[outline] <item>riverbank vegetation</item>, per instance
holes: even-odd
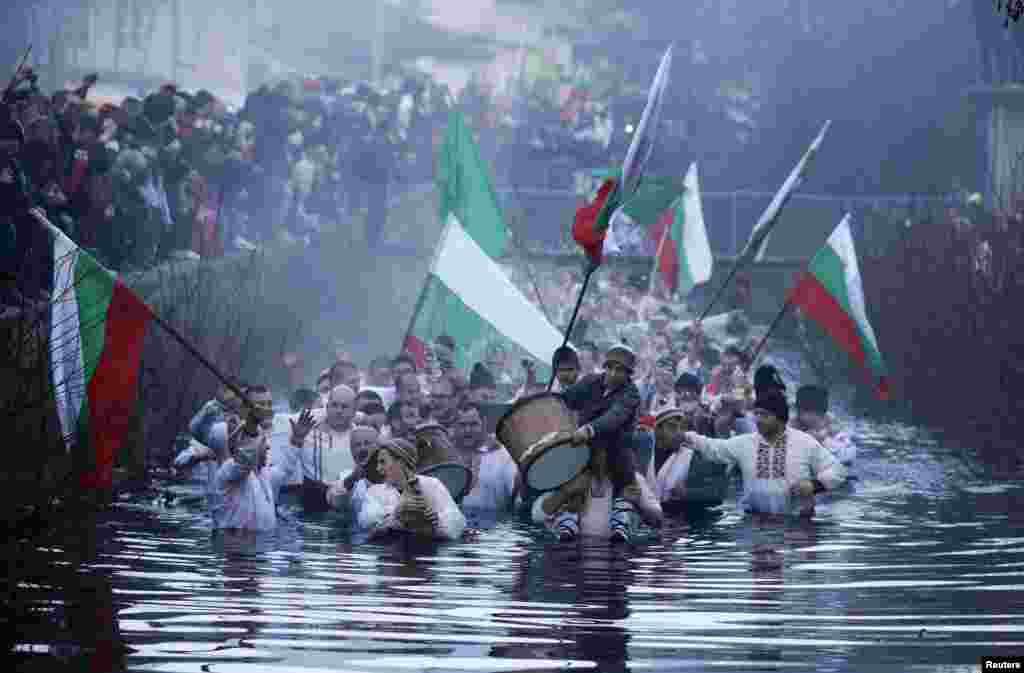
[[[904,225],[901,233],[879,254],[866,257],[862,264],[866,301],[893,379],[894,396],[905,400],[915,418],[976,446],[988,462],[1009,473],[1019,470],[1024,460],[1024,399],[1016,393],[1024,388],[1024,314],[1019,310],[1024,283],[1024,199],[1017,199],[1009,212],[990,212],[974,204],[964,211],[950,209]]]

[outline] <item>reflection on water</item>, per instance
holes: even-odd
[[[401,541],[379,544],[356,541],[330,518],[308,519],[291,514],[276,534],[242,536],[211,533],[200,505],[127,500],[63,546],[45,551],[52,564],[23,589],[35,594],[37,607],[60,618],[60,632],[26,628],[19,641],[25,670],[55,670],[54,656],[73,670],[195,671],[253,673],[331,671],[792,670],[861,671],[886,667],[897,670],[972,670],[981,655],[1020,653],[1024,647],[1024,542],[1018,505],[1022,493],[1015,483],[993,483],[941,446],[918,437],[908,427],[857,422],[854,430],[863,438],[857,481],[845,492],[824,499],[813,522],[766,525],[737,513],[730,505],[697,518],[673,517],[661,533],[638,539],[630,549],[601,544],[559,545],[523,519],[482,522],[469,542],[439,545]]]

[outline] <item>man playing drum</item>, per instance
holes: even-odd
[[[560,395],[569,409],[576,412],[581,425],[573,436],[573,443],[577,445],[589,442],[593,450],[604,450],[612,486],[613,503],[612,539],[616,541],[629,541],[628,515],[636,511],[632,499],[623,496],[626,488],[636,489],[636,458],[632,444],[634,430],[641,403],[640,391],[631,379],[636,362],[636,354],[626,344],[617,344],[606,353],[603,373],[589,375],[563,391]],[[560,532],[560,537],[571,537],[571,525]]]

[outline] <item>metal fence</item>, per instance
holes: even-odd
[[[960,202],[955,195],[941,196],[904,195],[852,196],[813,194],[793,194],[769,240],[766,257],[783,259],[806,258],[814,254],[846,213],[851,212],[853,233],[866,253],[880,251],[897,236],[908,221],[915,222]],[[534,253],[563,254],[576,250],[570,231],[575,211],[585,198],[581,190],[503,186],[495,189],[509,225],[527,250]],[[701,192],[704,218],[713,255],[734,256],[742,249],[758,219],[774,196],[773,192],[738,190],[725,192]],[[432,183],[406,186],[396,198],[414,193],[421,194],[435,188]],[[651,255],[656,244],[651,241]]]

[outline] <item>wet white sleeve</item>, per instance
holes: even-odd
[[[519,475],[518,466],[507,451],[504,452],[504,461],[501,473],[503,477],[502,485],[507,504],[503,509],[515,509],[515,500],[518,496],[517,491],[518,473]]]
[[[849,465],[853,463],[857,455],[857,447],[848,433],[844,432],[838,432],[828,438],[824,444],[837,459],[845,465]]]
[[[807,449],[810,454],[810,462],[812,473],[817,480],[828,490],[833,490],[844,482],[846,478],[846,469],[832,453],[812,437],[805,435],[810,444]]]
[[[283,445],[279,446],[274,462],[266,468],[268,471],[270,484],[276,501],[278,497],[281,487],[289,480],[295,468],[299,461],[300,449],[292,445],[290,441]]]
[[[239,482],[249,474],[250,468],[241,465],[233,459],[228,459],[219,468],[215,476],[215,488],[222,489],[230,485]]]
[[[657,497],[661,503],[671,499],[672,493],[675,489],[685,487],[691,460],[693,456],[693,452],[685,449],[681,449],[672,454],[664,464],[653,482]]]
[[[421,492],[437,516],[438,520],[437,536],[450,540],[460,539],[466,525],[465,517],[445,486],[436,478],[421,476],[418,480]]]
[[[372,528],[380,524],[396,511],[399,501],[399,494],[396,489],[386,484],[375,484],[367,489],[365,498],[361,501],[356,514],[357,525],[361,528],[366,529]]]
[[[693,432],[687,432],[687,436],[694,439],[694,449],[710,460],[728,465],[738,465],[736,449],[749,442],[749,435],[742,435],[729,439],[716,439],[703,436]]]

